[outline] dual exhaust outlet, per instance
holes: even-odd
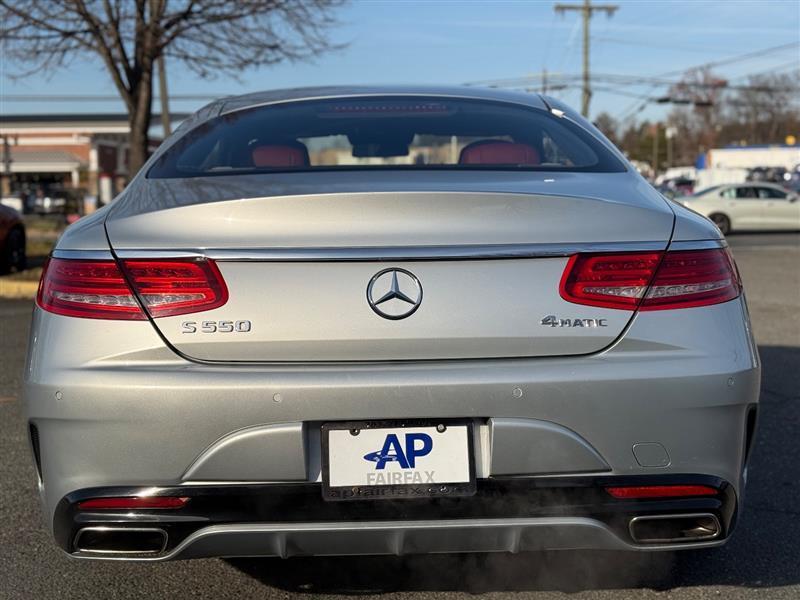
[[[74,545],[75,551],[84,554],[114,556],[158,555],[165,551],[169,535],[164,529],[151,527],[116,527],[98,526],[81,528],[75,536]],[[629,523],[629,533],[634,542],[641,544],[678,544],[714,540],[722,534],[719,519],[711,513],[686,514],[651,515],[632,517]]]
[[[715,540],[722,532],[718,518],[710,513],[696,513],[694,514],[674,514],[641,516],[633,517],[629,523],[629,533],[634,542],[641,544],[675,544]]]
[[[82,528],[78,531],[74,540],[75,551],[82,554],[103,555],[110,558],[114,555],[128,556],[143,555],[156,555],[162,553],[167,547],[168,533],[162,528],[138,527],[116,527],[98,526]]]

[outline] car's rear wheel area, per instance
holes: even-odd
[[[730,219],[727,215],[720,213],[715,213],[709,216],[714,223],[723,235],[728,235],[731,231],[731,224]]]

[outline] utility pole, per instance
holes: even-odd
[[[584,117],[589,118],[589,106],[591,97],[590,76],[590,21],[595,11],[600,12],[605,12],[608,17],[613,16],[614,12],[619,8],[618,5],[604,4],[592,4],[590,0],[584,0],[583,4],[556,4],[553,9],[558,13],[563,14],[568,11],[578,11],[582,13],[583,19],[583,86],[582,113]]]
[[[548,91],[548,73],[546,68],[543,68],[542,75],[542,93],[546,95]]]

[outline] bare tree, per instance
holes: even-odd
[[[747,84],[728,99],[732,123],[739,126],[740,137],[750,143],[775,143],[782,140],[787,134],[796,132],[799,108],[797,100],[800,90],[798,83],[800,72],[796,71],[790,74],[765,74],[749,76]]]
[[[594,124],[613,144],[618,144],[619,124],[608,112],[601,112],[594,120]]]
[[[709,67],[702,67],[687,71],[680,82],[670,88],[670,96],[693,105],[692,113],[699,145],[707,149],[714,147],[721,124],[723,109],[722,102],[724,91],[728,84],[726,80],[713,73]]]
[[[60,68],[79,55],[97,55],[106,67],[127,109],[130,127],[130,173],[137,171],[147,158],[153,96],[154,65],[159,57],[166,56],[184,65],[201,77],[238,76],[247,68],[305,59],[336,47],[328,39],[328,31],[335,23],[333,11],[344,0],[0,0],[0,46],[7,57],[31,68],[19,76]]]

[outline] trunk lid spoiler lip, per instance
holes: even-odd
[[[207,258],[222,262],[331,262],[422,261],[516,259],[564,257],[579,253],[597,252],[661,251],[666,250],[696,250],[728,247],[724,239],[708,239],[695,241],[655,242],[651,241],[611,243],[532,244],[485,245],[363,247],[291,248],[258,248],[220,249],[210,248],[162,250],[117,249],[113,252],[101,250],[54,250],[52,256],[56,258],[92,260],[145,258],[149,259],[168,258]]]

